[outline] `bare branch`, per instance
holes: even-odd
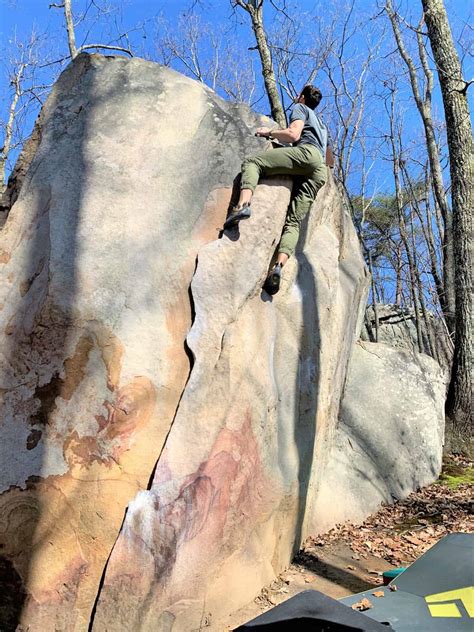
[[[81,46],[77,51],[77,55],[84,51],[90,49],[103,49],[121,51],[126,53],[132,57],[134,56],[131,50],[123,47],[110,45],[96,44],[90,44]]]

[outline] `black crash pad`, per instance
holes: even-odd
[[[267,612],[238,628],[233,632],[262,632],[267,631],[274,632],[387,632],[393,629],[388,625],[384,625],[364,615],[317,591],[309,590],[300,593],[284,602]]]
[[[381,588],[385,597],[376,598],[372,596],[372,590],[342,599],[341,603],[349,606],[365,597],[371,601],[373,608],[364,612],[366,616],[379,621],[389,621],[395,632],[474,632],[474,534],[457,533],[448,535],[430,549],[390,583],[388,587]],[[394,585],[398,588],[393,593],[389,588]]]

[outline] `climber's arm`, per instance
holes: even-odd
[[[295,120],[285,129],[271,129],[267,127],[264,127],[257,129],[256,136],[269,137],[285,143],[291,143],[296,142],[300,139],[304,124],[304,120]]]

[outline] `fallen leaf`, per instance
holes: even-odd
[[[366,598],[364,598],[359,601],[355,603],[351,606],[352,609],[360,611],[364,611],[373,608],[373,604]]]
[[[383,597],[384,597],[385,594],[384,591],[379,590],[372,593],[372,595],[378,598]]]

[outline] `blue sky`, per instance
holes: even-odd
[[[50,0],[0,0],[0,36],[4,42],[16,28],[19,35],[27,34],[35,22],[41,30],[46,30],[58,34],[63,28],[62,12],[56,8],[49,9]],[[146,21],[155,15],[162,13],[170,19],[177,19],[180,14],[188,12],[194,3],[194,12],[202,14],[209,20],[216,22],[231,18],[232,12],[229,0],[209,0],[193,3],[193,0],[123,0],[122,5],[126,23],[130,25]],[[463,22],[472,22],[473,4],[467,0],[444,0],[454,30],[458,32]],[[299,0],[295,2],[287,1],[289,7],[297,6],[301,12],[317,12],[321,15],[328,7],[337,8],[345,3],[339,0],[328,0],[324,2],[317,0]],[[375,15],[380,9],[381,0],[358,0],[356,4],[357,10]],[[417,0],[402,0],[399,4],[404,8],[410,5],[415,9],[422,4]],[[87,4],[87,0],[73,0],[73,9],[80,12]],[[283,5],[285,0],[279,0],[276,4]],[[268,10],[271,16],[271,6]]]

